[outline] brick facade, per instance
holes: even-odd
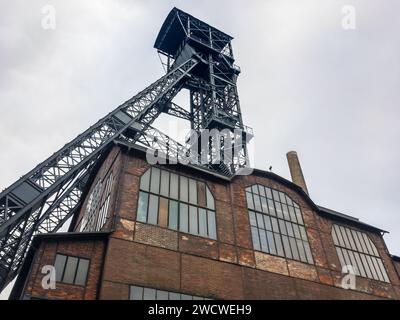
[[[398,271],[399,263],[392,260],[380,234],[359,226],[352,227],[368,234],[378,250],[390,279],[390,284],[365,278],[357,277],[356,290],[345,290],[341,288],[341,268],[331,236],[331,227],[336,221],[318,213],[309,198],[291,183],[273,174],[256,171],[250,176],[238,176],[228,181],[185,167],[166,165],[165,168],[206,182],[215,199],[217,234],[217,241],[135,221],[140,177],[149,167],[142,153],[135,150],[129,152],[117,145],[109,154],[93,181],[102,179],[111,169],[116,180],[113,186],[108,220],[103,229],[110,231],[107,248],[104,241],[96,240],[76,241],[72,240],[54,241],[42,241],[37,251],[27,278],[24,293],[35,297],[75,299],[128,299],[130,284],[218,299],[400,299],[400,281]],[[315,264],[307,264],[253,250],[249,219],[244,189],[256,183],[274,188],[284,192],[300,205]],[[90,273],[87,286],[78,288],[68,285],[59,285],[56,290],[45,291],[40,287],[41,278],[40,267],[53,262],[56,251],[91,258]],[[74,231],[79,231],[80,224],[87,198],[74,224]]]

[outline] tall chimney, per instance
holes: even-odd
[[[308,191],[299,160],[296,151],[291,151],[287,153],[287,159],[292,179],[293,182],[302,188],[305,192],[305,193],[309,194]]]

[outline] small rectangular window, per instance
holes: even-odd
[[[256,216],[257,220],[257,224],[259,228],[265,229],[263,215],[259,213],[258,212]]]
[[[177,230],[178,226],[178,202],[171,200],[169,202],[169,213],[168,220],[169,218],[168,224],[169,228],[174,229],[172,230]]]

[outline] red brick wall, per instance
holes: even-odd
[[[98,295],[98,287],[102,270],[105,246],[105,242],[100,240],[88,241],[90,240],[63,240],[58,242],[53,240],[43,240],[36,252],[28,278],[24,294],[34,297],[53,299],[69,299],[90,300],[97,299]],[[88,275],[86,286],[73,285],[57,282],[56,289],[43,289],[42,284],[42,280],[45,275],[41,273],[42,267],[46,265],[54,265],[55,258],[57,253],[84,258],[90,259]]]

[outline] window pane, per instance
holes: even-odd
[[[212,196],[211,192],[207,186],[206,187],[207,204],[207,208],[214,210],[215,209],[214,200],[213,196]]]
[[[269,199],[267,199],[269,213],[272,215],[276,216],[275,206],[274,205],[273,200]]]
[[[259,228],[265,229],[263,217],[263,215],[259,213],[257,213],[257,223]]]
[[[274,240],[273,233],[269,231],[266,232],[267,236],[267,239],[270,253],[272,254],[276,254],[276,249]]]
[[[143,289],[142,287],[132,286],[130,288],[130,300],[143,300]]]
[[[168,223],[168,199],[160,197],[159,210],[159,215],[158,224],[163,227],[167,227]]]
[[[259,194],[263,197],[266,197],[265,190],[264,186],[258,185],[259,190]]]
[[[280,235],[276,233],[274,233],[274,237],[277,253],[280,256],[284,256],[284,252],[282,243]]]
[[[286,204],[282,204],[282,207],[284,219],[289,221],[291,220],[289,215],[289,211],[287,206]]]
[[[147,218],[148,199],[148,194],[144,192],[140,192],[139,194],[139,198],[137,216],[137,220],[139,221],[146,222]]]
[[[299,226],[295,224],[292,224],[292,226],[295,238],[300,239],[301,239],[300,230],[299,231]]]
[[[202,236],[207,236],[207,214],[205,209],[199,208],[199,234]]]
[[[286,204],[286,197],[284,193],[283,192],[279,192],[280,200],[281,203]]]
[[[181,300],[181,296],[180,298],[181,295],[178,293],[169,292],[169,300]]]
[[[285,253],[285,256],[291,259],[292,257],[292,256],[289,243],[288,237],[284,235],[282,235],[282,239]]]
[[[266,234],[264,230],[259,229],[260,240],[261,244],[261,250],[265,252],[269,253],[269,250],[267,241]]]
[[[290,237],[289,236],[290,247],[291,245],[292,254],[294,259],[299,260],[299,255],[297,247],[296,240],[294,238]]]
[[[302,240],[296,239],[297,246],[300,258],[301,261],[306,262],[307,262],[307,258],[305,252]]]
[[[283,235],[287,235],[288,234],[286,228],[285,223],[284,221],[279,219],[278,222],[279,220],[279,224],[280,230]]]
[[[280,203],[275,201],[274,203],[275,205],[276,213],[279,218],[283,218],[283,215],[281,205]]]
[[[257,185],[253,185],[252,188],[253,195],[254,194],[258,195],[259,194],[258,190],[258,186]]]
[[[294,207],[290,206],[288,206],[290,218],[291,221],[297,223],[297,220]]]
[[[260,212],[262,211],[261,206],[260,196],[255,194],[253,194],[254,202],[255,206],[255,210]]]
[[[272,193],[271,189],[266,187],[265,189],[267,198],[272,199]]]
[[[63,282],[72,284],[74,283],[75,275],[77,267],[78,262],[78,258],[74,257],[68,257],[65,269],[63,280]]]
[[[191,295],[181,294],[181,300],[192,300],[192,296]]]
[[[261,197],[261,202],[262,212],[267,213],[269,213],[268,208],[267,199],[265,197]]]
[[[161,173],[161,187],[160,192],[162,196],[168,197],[169,195],[169,172],[164,170],[162,170]]]
[[[148,169],[142,176],[140,182],[140,189],[145,191],[149,191],[150,179],[150,175],[151,169]]]
[[[293,231],[292,224],[289,222],[284,223],[286,224],[286,226],[288,234],[290,237],[294,237],[294,233]]]
[[[209,237],[213,239],[216,239],[216,227],[215,216],[215,212],[213,211],[207,211],[208,217],[208,229]]]
[[[258,233],[258,229],[255,227],[251,227],[251,232],[252,236],[253,246],[255,250],[261,250],[260,243],[259,235]]]
[[[274,190],[272,190],[273,198],[275,201],[280,201],[279,195],[278,191]]]
[[[206,188],[205,183],[199,182],[197,182],[198,196],[198,205],[204,207],[206,207]]]
[[[188,178],[184,177],[185,176],[180,176],[180,200],[186,202],[188,202]]]
[[[168,293],[167,291],[157,290],[156,295],[157,295],[156,298],[158,300],[168,300]]]
[[[181,203],[180,204],[180,214],[179,212],[180,222],[179,227],[180,231],[184,232],[188,232],[188,205]]]
[[[190,216],[189,223],[189,232],[193,234],[198,234],[198,229],[197,212],[197,207],[191,206],[189,208],[189,218]]]
[[[304,224],[301,212],[299,208],[295,208],[295,210],[297,221],[299,224],[304,225]]]
[[[154,195],[150,195],[149,203],[148,218],[148,223],[153,224],[157,224],[158,220],[157,218],[158,212],[158,201],[159,197]]]
[[[307,240],[307,235],[304,227],[303,226],[299,226],[299,228],[302,240],[307,241],[308,239]]]
[[[148,288],[144,288],[143,296],[143,300],[155,300],[156,298],[156,290],[154,289]]]
[[[193,180],[194,179],[189,179],[189,202],[193,204],[197,205],[197,181]]]
[[[272,228],[274,232],[279,233],[280,233],[280,231],[278,225],[278,220],[275,218],[271,217]]]
[[[249,209],[254,209],[253,198],[252,199],[252,194],[248,192],[246,192],[246,195],[247,205]]]
[[[169,219],[168,224],[169,228],[176,230],[177,230],[178,226],[178,202],[171,200],[169,202]]]
[[[264,221],[265,229],[271,231],[272,231],[272,227],[270,219],[270,217],[266,215],[264,215]]]
[[[313,264],[313,259],[310,247],[308,242],[307,241],[303,241],[304,248],[306,253],[308,263]]]
[[[157,194],[159,193],[160,183],[160,169],[153,167],[151,171],[151,182],[150,191]]]
[[[79,262],[76,276],[75,280],[75,284],[80,285],[86,285],[86,281],[89,265],[89,260],[85,259],[79,259]]]
[[[64,269],[67,257],[64,255],[57,254],[56,257],[54,265],[56,272],[56,281],[62,281],[62,276]]]
[[[249,211],[249,215],[250,225],[253,226],[257,226],[257,223],[255,213],[251,211]]]
[[[179,180],[179,176],[173,173],[171,173],[170,176],[170,197],[174,199],[178,199],[178,194]]]

